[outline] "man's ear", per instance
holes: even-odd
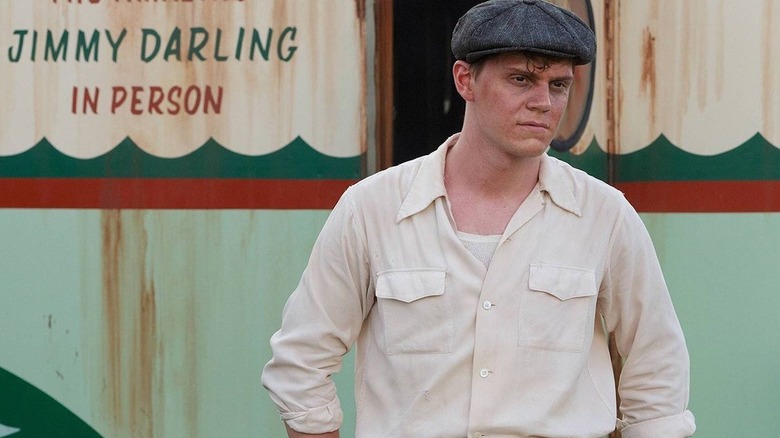
[[[473,87],[475,78],[470,68],[470,64],[461,60],[457,60],[453,66],[453,75],[454,83],[458,92],[466,102],[475,100],[474,99]]]

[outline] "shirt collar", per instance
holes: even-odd
[[[583,216],[579,204],[575,196],[576,189],[573,169],[562,161],[550,156],[545,153],[542,157],[539,179],[539,186],[541,191],[548,193],[548,194],[555,205],[579,217]]]
[[[409,191],[401,205],[397,215],[396,220],[398,222],[423,210],[429,206],[436,199],[446,195],[446,191],[444,183],[444,166],[448,149],[456,143],[460,134],[455,134],[450,137],[432,153],[424,157],[417,173],[415,176]]]
[[[397,214],[396,221],[398,222],[425,209],[436,199],[447,195],[444,183],[444,169],[447,151],[457,142],[460,134],[455,134],[450,137],[432,153],[423,158],[418,171],[406,196]],[[542,156],[542,162],[540,167],[539,184],[540,191],[548,193],[554,204],[563,209],[577,216],[583,216],[575,196],[575,182],[572,170],[558,160],[549,156],[545,152]]]

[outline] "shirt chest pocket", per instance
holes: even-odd
[[[449,295],[445,293],[445,270],[432,268],[428,269],[397,270],[387,271],[377,274],[376,296],[383,323],[387,354],[432,353],[448,353],[452,351],[453,335],[453,320],[452,307]]]
[[[586,335],[590,335],[592,330],[591,324],[595,315],[595,306],[597,290],[595,273],[591,270],[538,263],[530,265],[529,282],[529,290],[521,297],[519,315],[519,346],[548,350],[576,352],[582,351]]]

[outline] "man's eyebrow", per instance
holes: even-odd
[[[558,81],[573,82],[575,78],[576,77],[572,74],[568,74],[564,75],[560,75],[562,76],[552,78],[551,81]]]
[[[535,71],[527,68],[521,67],[512,66],[508,66],[504,68],[509,74],[522,74],[530,77],[535,79],[539,77],[539,74]],[[567,73],[559,76],[553,77],[550,80],[551,82],[556,81],[561,81],[572,82],[575,78],[574,74]]]
[[[529,69],[525,67],[510,66],[506,66],[502,69],[510,73],[529,74],[533,74],[533,72]]]

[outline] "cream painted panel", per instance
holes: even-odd
[[[627,153],[643,148],[662,134],[686,151],[702,155],[713,155],[734,149],[759,131],[775,145],[780,144],[780,58],[775,55],[780,48],[780,32],[774,24],[780,20],[780,7],[775,0],[752,0],[736,2],[724,0],[659,0],[650,2],[620,1],[618,50],[620,153]]]
[[[591,140],[595,137],[600,147],[606,151],[607,147],[608,130],[607,121],[607,93],[606,54],[605,48],[607,43],[606,34],[606,30],[604,26],[604,15],[605,13],[603,1],[592,1],[592,5],[595,24],[595,29],[597,40],[597,54],[596,58],[594,90],[593,99],[589,121],[581,140],[576,148],[584,151],[590,144]]]
[[[45,136],[67,155],[87,159],[107,152],[128,135],[146,152],[163,157],[179,157],[195,150],[211,137],[235,152],[250,155],[262,155],[278,150],[299,135],[325,155],[354,156],[365,151],[365,83],[364,0],[280,0],[169,2],[85,2],[7,0],[0,4],[0,96],[4,103],[0,109],[0,156],[21,153]],[[198,87],[202,105],[209,85],[216,101],[222,86],[221,110],[203,114],[202,107],[193,114],[170,115],[167,96],[159,107],[161,114],[152,106],[152,86],[159,86],[167,94],[174,87]],[[75,60],[79,30],[89,38],[95,30],[99,30],[98,61]],[[70,34],[64,60],[43,59],[47,31],[51,31],[56,44],[67,30]],[[72,113],[73,89],[99,89],[96,113],[78,114],[84,109],[80,100]],[[187,59],[192,27],[202,27],[210,35],[201,53],[205,60]],[[267,61],[257,54],[253,62],[247,57],[255,28],[265,46],[269,29],[273,29]],[[174,28],[180,28],[182,60],[162,59]],[[147,42],[145,55],[151,55],[154,39],[146,28],[161,35],[159,52],[146,63],[142,58],[143,41]],[[104,31],[110,31],[115,41],[123,30],[128,31],[117,50],[116,63],[112,59],[113,50]],[[112,114],[112,98],[122,96],[111,87],[124,87],[129,92],[124,103]],[[143,87],[137,95],[139,115],[131,114],[132,86]],[[28,31],[20,53],[18,31]],[[36,52],[31,52],[33,30],[38,32]],[[190,102],[194,103],[197,94],[193,88]],[[239,29],[246,29],[240,45]],[[241,60],[236,57],[237,47],[242,51]],[[227,57],[226,61],[216,61],[217,55]],[[217,30],[222,42],[217,50]]]

